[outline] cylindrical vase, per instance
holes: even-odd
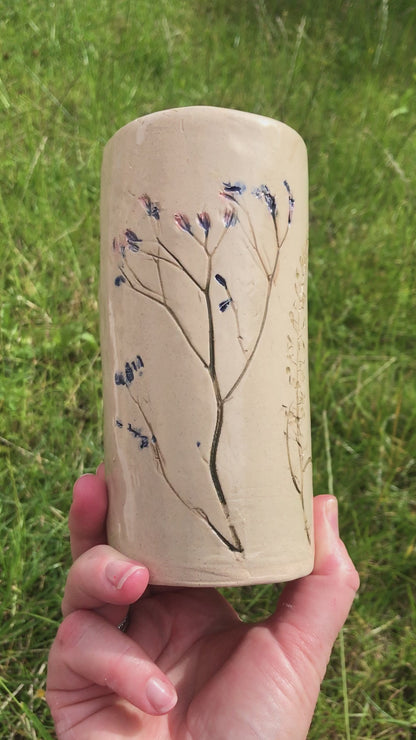
[[[109,497],[108,536],[111,545],[148,566],[152,584],[200,586],[242,585],[290,580],[309,573],[313,566],[312,475],[307,346],[308,177],[306,148],[300,136],[285,124],[258,115],[212,107],[193,107],[163,111],[139,118],[120,129],[105,146],[102,172],[100,317],[103,372],[105,466]]]

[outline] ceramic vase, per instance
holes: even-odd
[[[117,132],[105,147],[102,170],[100,314],[104,393],[105,467],[109,495],[108,536],[111,545],[148,566],[152,584],[195,586],[239,585],[290,580],[309,573],[313,566],[312,475],[307,354],[307,289],[308,193],[306,148],[300,136],[285,124],[257,115],[212,107],[192,107],[156,112],[133,121]]]

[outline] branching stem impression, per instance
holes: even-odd
[[[125,231],[122,239],[113,239],[113,249],[119,256],[114,286],[131,290],[157,305],[169,315],[189,348],[208,375],[215,400],[216,414],[213,433],[207,460],[211,481],[224,516],[224,525],[222,529],[213,523],[203,509],[194,505],[174,484],[165,459],[146,403],[136,394],[134,385],[137,377],[143,374],[145,364],[140,354],[133,360],[126,361],[124,370],[115,374],[115,385],[125,386],[144,423],[144,431],[117,419],[117,427],[124,428],[138,440],[140,449],[151,448],[157,470],[173,494],[194,514],[204,521],[215,535],[230,551],[244,556],[244,547],[231,516],[226,494],[220,479],[217,461],[227,402],[231,399],[247,372],[257,351],[266,324],[272,290],[276,283],[280,253],[289,231],[293,216],[294,198],[288,183],[284,181],[287,197],[284,235],[279,237],[279,226],[282,220],[278,213],[276,198],[265,184],[253,189],[250,195],[261,201],[271,222],[272,246],[267,249],[258,243],[247,200],[246,185],[240,182],[223,182],[218,196],[225,201],[220,234],[214,241],[210,215],[204,210],[196,214],[196,229],[184,212],[176,213],[173,217],[178,229],[200,249],[206,266],[203,278],[195,276],[183,260],[162,238],[160,206],[147,193],[138,198],[150,224],[150,237],[142,239],[130,228]],[[215,256],[227,239],[227,234],[239,228],[242,243],[253,259],[264,285],[263,307],[256,335],[247,339],[242,336],[237,302],[233,298],[228,279],[214,270]],[[205,307],[208,331],[206,354],[202,351],[168,300],[164,282],[166,269],[179,271],[190,282]],[[235,378],[225,390],[221,388],[218,376],[215,311],[223,314],[230,309],[233,313],[237,339],[241,352],[240,368]],[[296,421],[301,404],[298,377],[296,387],[295,413],[291,408],[286,410],[287,421],[286,436],[289,463],[293,484],[301,497],[303,510],[303,474],[305,463],[302,458],[300,421]],[[294,424],[299,451],[300,475],[296,474],[291,451],[290,430]],[[155,279],[139,268],[142,260],[151,260],[155,267]],[[215,298],[214,285],[221,286],[225,297],[219,303]],[[310,541],[309,529],[305,530]]]

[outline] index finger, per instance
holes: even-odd
[[[106,525],[106,518],[108,502],[103,466],[100,466],[96,474],[87,474],[82,476],[76,481],[73,491],[73,499],[69,514],[69,525],[72,556],[74,560],[86,551],[97,545],[107,544]]]

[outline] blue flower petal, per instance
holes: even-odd
[[[217,273],[215,276],[216,281],[222,286],[222,287],[227,288],[227,284],[225,279],[219,274]]]
[[[229,306],[231,302],[231,298],[227,298],[219,303],[219,310],[222,312],[220,313],[224,313]]]

